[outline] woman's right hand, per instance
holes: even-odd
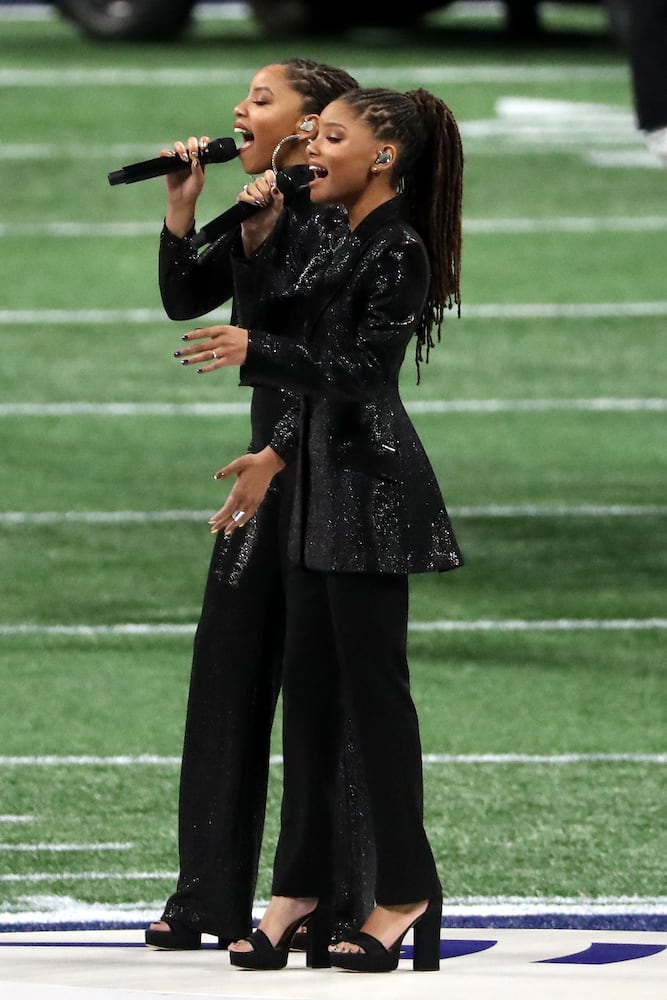
[[[247,453],[221,469],[215,474],[214,479],[218,480],[234,475],[236,480],[223,507],[209,519],[211,533],[216,534],[222,530],[227,535],[244,526],[255,514],[265,495],[274,476],[285,467],[285,461],[269,445],[256,453]]]
[[[247,184],[239,195],[236,201],[245,201],[262,209],[244,221],[241,227],[242,241],[245,255],[250,256],[267,239],[283,209],[284,197],[275,184],[275,175],[272,170],[267,170],[264,174],[257,177]]]
[[[160,156],[178,156],[186,163],[190,162],[190,169],[184,169],[165,175],[167,195],[167,208],[165,220],[168,229],[177,237],[184,237],[190,230],[194,223],[196,202],[204,186],[205,180],[204,168],[199,159],[200,148],[208,144],[210,137],[204,136],[199,139],[191,135],[186,142],[176,141],[172,150],[164,149],[160,150]]]

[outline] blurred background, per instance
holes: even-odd
[[[344,34],[359,27],[411,29],[423,24],[425,16],[437,11],[460,13],[462,9],[471,8],[472,15],[488,13],[501,18],[507,34],[515,38],[535,39],[540,33],[544,9],[555,5],[534,0],[503,0],[499,2],[457,3],[452,0],[414,0],[409,6],[388,4],[380,0],[344,0],[336,5],[334,19],[326,6],[305,0],[249,0],[245,3],[234,0],[224,3],[208,0],[208,7],[226,7],[225,16],[249,16],[271,36]],[[54,5],[86,34],[99,38],[162,40],[179,37],[192,24],[193,16],[203,12],[198,8],[207,7],[207,0],[55,0]],[[627,39],[631,0],[566,0],[571,6],[603,8],[609,29],[616,39]],[[9,5],[26,6],[19,0],[6,0]],[[46,5],[36,2],[28,5],[35,7]]]

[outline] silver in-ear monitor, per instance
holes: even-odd
[[[313,121],[306,119],[301,123],[300,123],[298,127],[299,131],[305,132],[309,133],[313,131],[315,126]]]
[[[378,153],[375,162],[377,164],[386,164],[391,162],[392,158],[390,153],[383,151]]]

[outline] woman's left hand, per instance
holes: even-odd
[[[198,373],[205,373],[227,366],[239,366],[245,362],[247,353],[249,334],[248,330],[234,326],[224,324],[190,331],[181,338],[189,344],[173,354],[184,365],[201,364],[205,366],[198,369]],[[192,343],[196,341],[202,341],[202,343]]]

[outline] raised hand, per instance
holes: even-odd
[[[194,223],[196,202],[204,186],[205,180],[204,168],[199,159],[200,149],[210,142],[209,136],[196,137],[190,136],[186,143],[176,141],[172,149],[161,149],[159,156],[178,156],[185,162],[191,162],[191,171],[181,170],[165,175],[168,202],[165,217],[167,228],[177,237],[184,237],[190,230]]]

